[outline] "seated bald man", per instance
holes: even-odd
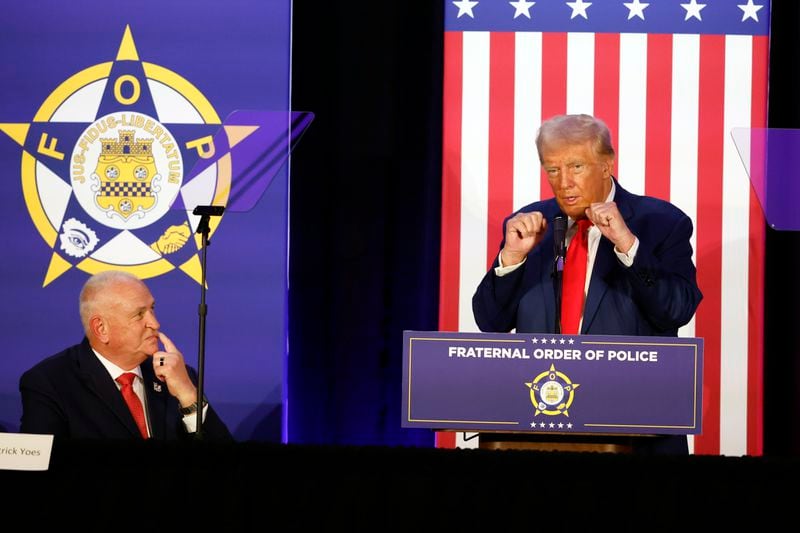
[[[83,341],[39,362],[21,376],[19,384],[22,400],[21,432],[53,435],[73,439],[143,439],[174,440],[192,438],[196,432],[197,408],[202,409],[202,437],[206,440],[233,440],[228,428],[207,402],[197,407],[196,372],[185,364],[183,356],[173,343],[161,330],[155,314],[155,300],[145,283],[132,274],[119,271],[105,271],[89,278],[82,288],[79,299],[80,315],[85,334]]]

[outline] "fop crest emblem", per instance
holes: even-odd
[[[130,28],[126,27],[115,58],[82,69],[65,80],[45,99],[29,124],[4,124],[0,116],[0,129],[23,147],[21,166],[24,201],[35,227],[52,252],[43,283],[44,287],[73,267],[90,274],[109,269],[128,270],[143,279],[158,276],[178,268],[200,284],[202,269],[198,253],[202,243],[194,233],[200,218],[185,209],[170,209],[178,198],[181,206],[226,205],[230,191],[232,169],[230,157],[214,159],[213,135],[222,124],[217,112],[197,87],[176,72],[140,58]],[[198,175],[188,176],[187,170],[202,159],[214,161]],[[210,224],[210,236],[215,232],[223,217],[215,217]]]
[[[96,168],[91,177],[92,181],[91,189],[95,194],[95,204],[110,217],[119,216],[126,220],[132,216],[142,217],[156,205],[159,190],[158,183],[162,178],[157,172],[152,152],[153,139],[145,140],[135,138],[135,130],[121,130],[118,135],[118,139],[110,138],[100,138],[102,149]],[[155,179],[156,187],[151,186]]]

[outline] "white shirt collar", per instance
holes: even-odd
[[[108,372],[112,379],[116,381],[117,378],[124,373],[131,372],[137,375],[142,380],[142,375],[140,367],[138,366],[130,370],[125,370],[119,367],[92,348],[93,353],[97,356],[98,359]]]
[[[610,202],[614,200],[615,197],[616,187],[614,179],[612,177],[611,182],[612,186],[609,193],[608,197],[606,198],[606,202]]]

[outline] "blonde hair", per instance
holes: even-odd
[[[607,125],[601,120],[588,114],[567,114],[554,116],[541,124],[536,140],[536,144],[539,155],[540,162],[543,163],[543,151],[549,146],[562,143],[573,144],[580,144],[588,141],[592,142],[596,155],[615,158],[615,151],[611,141],[611,135]]]

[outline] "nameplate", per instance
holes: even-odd
[[[48,469],[50,460],[53,442],[53,435],[47,435],[16,433],[0,433],[0,470],[11,470],[42,471]]]
[[[447,430],[553,433],[645,434],[701,434],[703,347],[702,338],[648,337],[497,333],[473,333],[404,331],[402,427]]]

